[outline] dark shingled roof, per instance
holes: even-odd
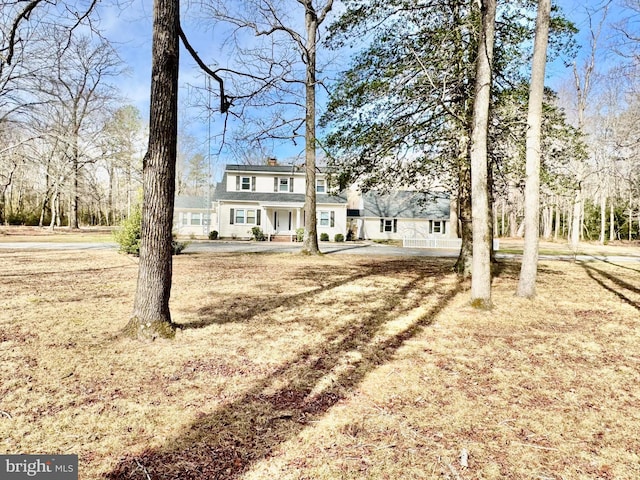
[[[231,164],[227,164],[225,168],[225,172],[259,172],[263,173],[266,172],[296,174],[305,174],[304,165],[277,165],[273,166],[265,165],[251,165]],[[322,167],[316,167],[317,172],[325,173],[326,169]]]
[[[210,208],[209,201],[207,197],[195,196],[175,195],[174,208],[181,209],[206,209]]]
[[[414,218],[433,219],[438,220],[450,218],[450,203],[448,195],[439,193],[428,193],[412,191],[398,191],[387,194],[382,194],[378,192],[371,191],[363,194],[364,213],[364,217],[395,218]]]

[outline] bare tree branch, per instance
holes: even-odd
[[[231,98],[226,96],[224,90],[224,80],[219,76],[205,64],[191,45],[188,40],[181,26],[179,28],[179,35],[185,47],[199,67],[218,82],[220,90],[220,110],[222,114],[227,113],[232,103]]]

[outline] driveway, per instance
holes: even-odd
[[[405,248],[379,244],[371,242],[328,243],[320,242],[320,250],[325,254],[351,254],[374,255],[419,256],[457,257],[458,252],[453,250]],[[249,253],[298,253],[301,249],[301,243],[277,242],[227,241],[206,241],[196,240],[189,243],[185,250],[186,253],[191,252]],[[0,249],[15,250],[115,250],[119,247],[114,243],[50,242],[0,242]]]
[[[365,241],[360,242],[330,243],[321,242],[319,246],[322,253],[330,255],[335,254],[409,256],[454,258],[458,257],[458,250],[411,248],[405,248]],[[184,252],[256,253],[298,253],[301,249],[301,244],[285,242],[219,241],[210,241],[196,240],[189,243]],[[115,250],[119,247],[116,243],[51,242],[0,242],[0,249],[15,250]],[[559,255],[540,255],[539,260],[586,261],[627,262],[640,262],[640,255],[625,256],[615,255]],[[501,259],[519,259],[522,255],[496,252],[496,258]]]

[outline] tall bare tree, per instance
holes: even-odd
[[[149,136],[148,149],[143,161],[143,200],[139,271],[132,316],[124,331],[131,337],[152,339],[157,337],[172,338],[176,332],[171,317],[169,307],[172,273],[172,230],[175,184],[176,153],[177,149],[179,35],[180,26],[179,0],[155,0],[153,12],[153,36]]]
[[[266,107],[270,108],[269,120],[264,121],[264,108],[256,108],[262,117],[256,122],[258,128],[249,132],[256,139],[304,141],[304,164],[306,184],[304,213],[305,217],[305,229],[302,253],[319,254],[316,211],[316,154],[318,146],[316,136],[316,91],[319,83],[317,57],[320,40],[320,27],[326,20],[333,7],[333,0],[299,0],[295,2],[278,0],[252,0],[239,4],[216,1],[212,2],[211,16],[235,27],[236,42],[243,43],[240,36],[243,31],[254,34],[249,46],[243,45],[235,53],[243,64],[234,73],[244,84],[237,89],[246,92],[237,98],[237,103],[245,108]],[[265,42],[256,44],[256,38]],[[247,74],[248,67],[251,67],[251,73]]]
[[[116,96],[112,87],[108,85],[109,79],[121,74],[121,61],[110,44],[101,39],[96,45],[89,36],[79,36],[69,39],[52,29],[52,50],[55,54],[55,64],[50,76],[42,76],[37,83],[37,94],[48,106],[56,111],[59,139],[65,150],[65,157],[71,166],[69,227],[73,229],[79,228],[79,210],[81,177],[86,165],[95,163],[100,153],[95,147],[102,129],[103,115],[114,101]]]
[[[544,93],[544,82],[550,21],[551,0],[539,0],[537,16],[529,96],[526,141],[526,171],[525,194],[525,235],[523,256],[517,292],[517,296],[530,298],[534,296],[537,272],[539,232],[540,186],[541,133],[542,127],[542,108]]]
[[[471,297],[472,305],[479,308],[491,308],[491,250],[492,234],[490,228],[490,217],[488,191],[488,162],[487,147],[489,112],[491,100],[492,73],[495,30],[496,0],[481,0],[482,25],[478,45],[478,54],[476,62],[476,77],[470,157],[471,163],[471,190],[473,245],[471,283]]]
[[[172,278],[172,230],[176,172],[178,113],[179,45],[180,40],[196,62],[204,71],[219,82],[221,110],[225,114],[229,104],[224,92],[222,79],[205,65],[189,42],[180,25],[180,9],[179,0],[155,0],[153,14],[152,60],[149,132],[148,149],[143,161],[143,197],[139,271],[132,316],[122,332],[131,337],[141,339],[174,338],[176,327],[171,318],[169,306]]]

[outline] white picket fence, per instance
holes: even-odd
[[[462,240],[453,238],[441,238],[434,237],[430,238],[403,238],[403,247],[408,248],[420,248],[443,249],[449,249],[456,250],[461,248]],[[499,251],[499,239],[493,239],[493,245],[494,251]]]

